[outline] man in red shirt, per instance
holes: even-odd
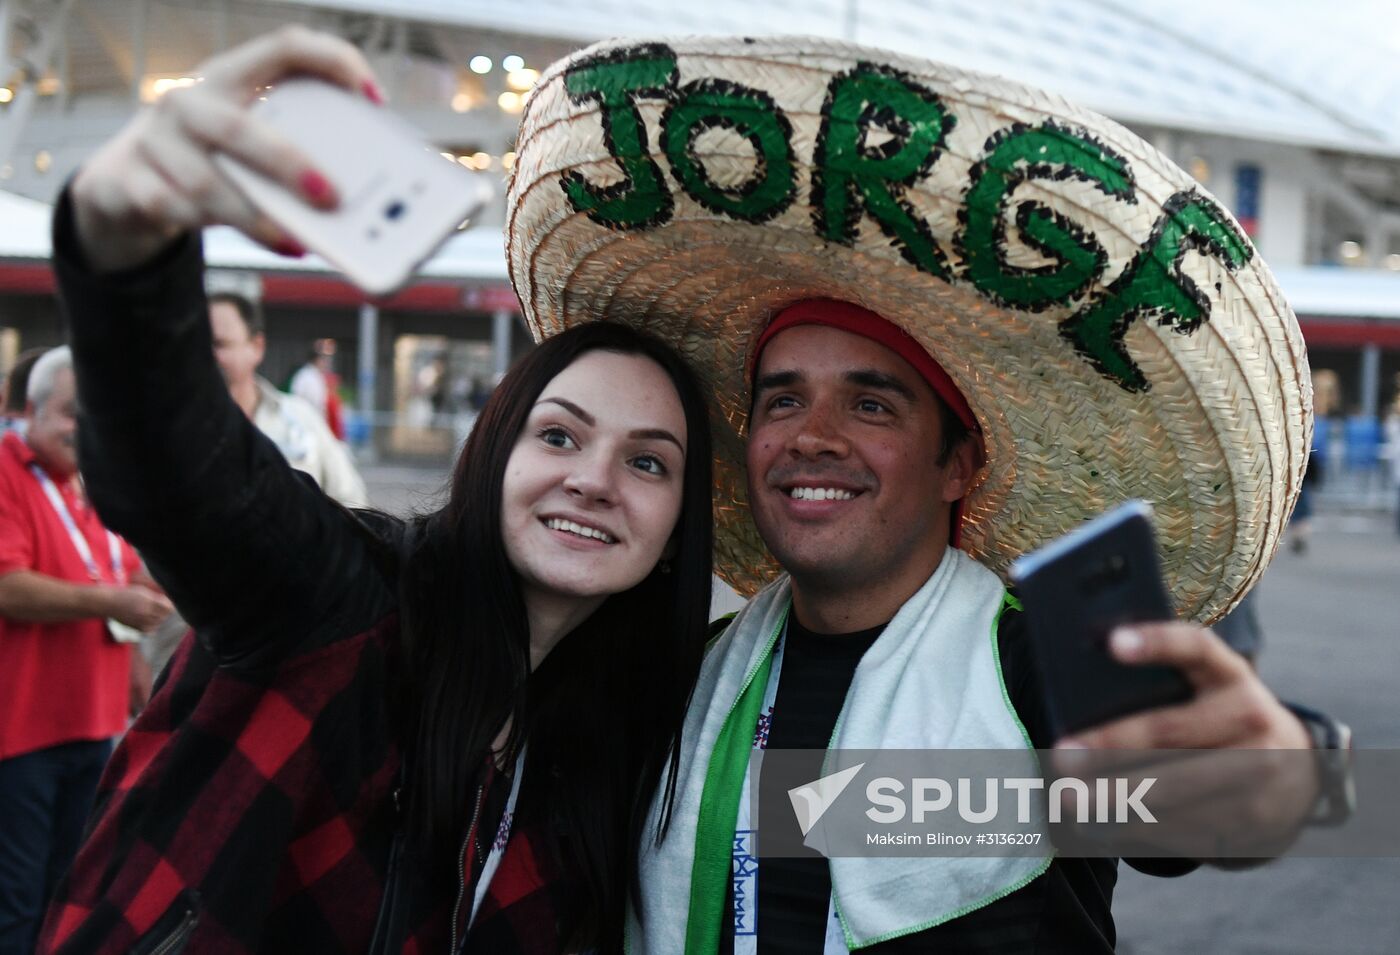
[[[169,601],[142,572],[131,547],[106,530],[84,499],[77,476],[76,421],[77,399],[68,348],[47,352],[35,365],[28,381],[27,436],[7,432],[0,441],[0,955],[32,952],[45,902],[75,853],[113,737],[123,731],[129,711],[149,688],[149,671],[140,656],[110,634],[108,619],[138,630],[151,629],[173,610]]]

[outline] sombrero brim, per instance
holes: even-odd
[[[1121,500],[1141,496],[1155,505],[1164,575],[1182,616],[1210,622],[1228,610],[1259,576],[1275,550],[1298,492],[1311,434],[1311,396],[1303,340],[1274,280],[1232,218],[1187,175],[1139,137],[1097,114],[1007,80],[821,38],[707,38],[605,42],[559,62],[541,77],[524,111],[509,196],[508,252],[513,280],[533,332],[541,338],[583,321],[617,320],[645,327],[679,347],[714,394],[718,573],[741,593],[754,593],[776,570],[749,517],[745,486],[746,359],[753,340],[776,310],[799,299],[824,296],[861,304],[908,330],[939,361],[966,396],[986,436],[988,462],[965,506],[963,547],[994,570]]]

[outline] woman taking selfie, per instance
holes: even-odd
[[[409,521],[343,510],[294,473],[232,403],[213,362],[197,228],[227,222],[271,248],[296,250],[217,173],[210,155],[224,150],[325,208],[337,202],[328,180],[245,111],[259,89],[292,74],[310,74],[377,99],[369,69],[349,44],[293,29],[255,41],[206,64],[201,84],[171,94],[108,142],[74,178],[55,215],[55,260],[75,352],[86,485],[106,523],[136,544],[195,630],[166,670],[160,691],[112,758],[86,844],[48,913],[39,948],[55,952],[546,952],[620,949],[621,913],[639,844],[660,836],[641,822],[655,792],[669,793],[679,726],[701,652],[710,598],[710,442],[704,402],[684,363],[661,343],[618,325],[588,325],[547,340],[516,365],[485,407],[453,473],[448,504],[430,517]]]

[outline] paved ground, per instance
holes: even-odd
[[[363,465],[359,468],[365,480],[373,506],[403,517],[415,511],[431,511],[445,501],[449,471],[445,468],[440,471],[378,465]]]
[[[1267,636],[1259,670],[1279,695],[1332,712],[1352,724],[1360,747],[1400,749],[1400,542],[1392,518],[1323,514],[1316,519],[1310,550],[1302,556],[1287,551],[1278,557],[1259,586],[1259,612]],[[1137,955],[1396,955],[1400,952],[1400,859],[1354,860],[1289,859],[1251,872],[1202,871],[1178,880],[1150,879],[1124,867],[1115,901],[1122,954]],[[376,505],[396,512],[433,506],[434,492],[447,476],[408,469],[372,468],[366,473]]]
[[[1400,541],[1391,518],[1322,515],[1316,520],[1311,547],[1306,555],[1280,554],[1260,584],[1259,610],[1267,637],[1259,671],[1279,695],[1335,713],[1353,726],[1359,747],[1400,749]],[[1124,867],[1115,902],[1122,952],[1131,955],[1175,955],[1182,952],[1242,955],[1395,955],[1400,952],[1400,859],[1348,860],[1289,859],[1249,873],[1202,871],[1176,881],[1144,877]]]

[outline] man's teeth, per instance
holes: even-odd
[[[790,495],[793,499],[819,501],[830,500],[851,500],[856,494],[848,490],[832,488],[795,487],[790,490]]]
[[[600,530],[581,525],[574,522],[562,519],[549,519],[546,523],[550,529],[565,531],[580,536],[596,539],[606,543],[613,543],[615,539]]]

